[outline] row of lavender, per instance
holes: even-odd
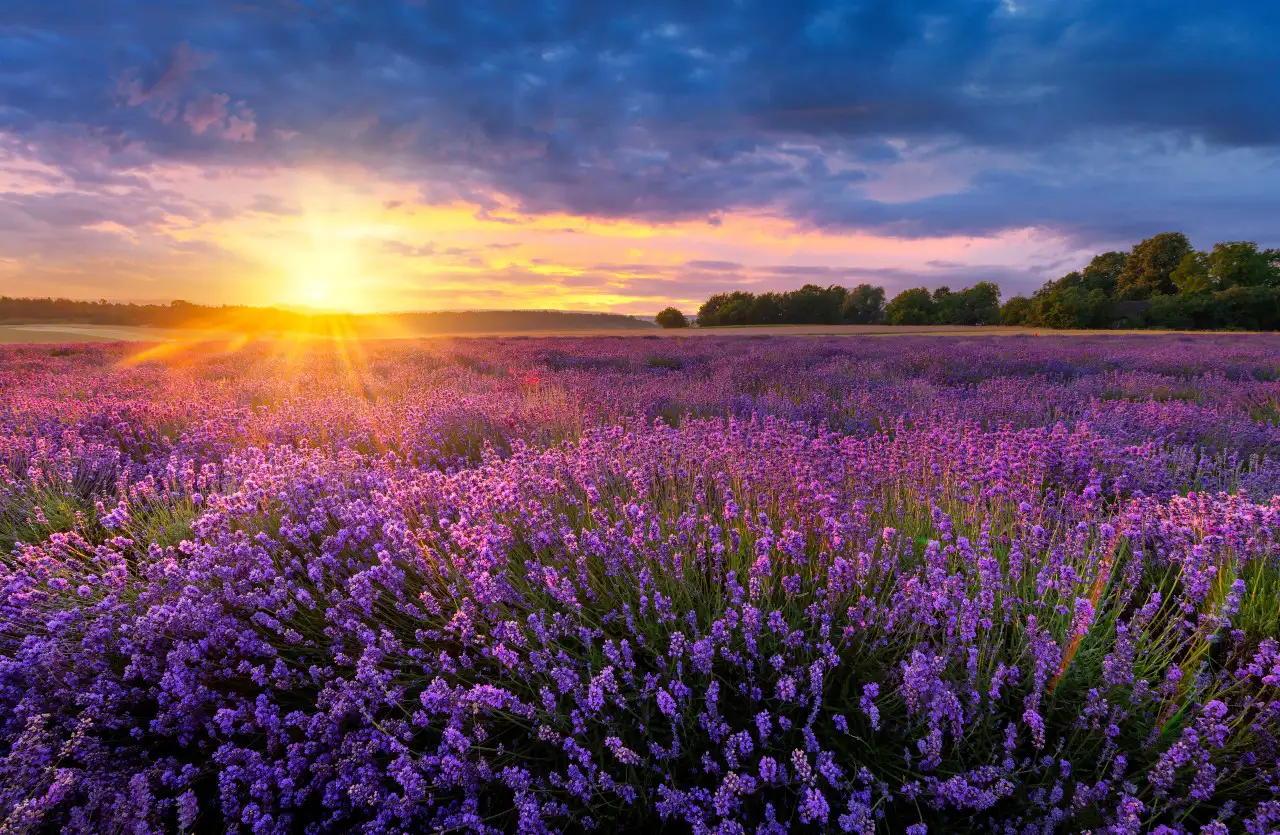
[[[1280,340],[1271,337],[953,340],[901,337],[880,340],[722,339],[479,340],[296,346],[145,360],[116,348],[9,348],[0,361],[0,831],[608,831],[647,824],[694,832],[1272,832],[1280,825]]]

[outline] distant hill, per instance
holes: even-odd
[[[221,329],[254,333],[277,332],[341,332],[362,337],[402,335],[406,333],[437,334],[467,334],[517,332],[657,329],[653,322],[621,314],[539,310],[479,310],[377,314],[311,313],[264,307],[199,305],[176,300],[168,305],[81,301],[57,298],[16,298],[0,296],[0,324],[83,324],[146,327]]]

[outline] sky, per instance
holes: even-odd
[[[1183,231],[1202,249],[1224,239],[1280,245],[1280,3],[1270,0],[866,0],[464,0],[5,0],[0,6],[0,294],[144,301],[275,304],[367,311],[491,308],[554,308],[651,314],[670,303],[692,312],[712,292],[869,282],[889,291],[995,280],[1008,298],[1085,264],[1091,255],[1164,231]]]

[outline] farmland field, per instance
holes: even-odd
[[[819,337],[890,337],[911,335],[950,336],[1042,336],[1050,333],[1033,327],[924,325],[918,326],[866,325],[783,325],[695,328],[665,330],[638,324],[635,329],[569,330],[527,330],[511,329],[461,333],[433,332],[426,328],[392,324],[374,330],[373,340],[429,338],[433,337],[528,336],[548,337],[663,338],[783,337],[790,336]],[[322,329],[303,334],[276,331],[272,333],[249,333],[229,328],[172,328],[83,324],[0,324],[0,344],[50,344],[88,342],[155,342],[216,343],[233,341],[241,344],[247,339],[269,342],[284,339],[310,338],[331,339],[336,335]],[[1060,332],[1055,335],[1065,338],[1076,336],[1153,336],[1171,332],[1149,331],[1099,331],[1078,330]]]
[[[213,351],[196,346],[32,345],[0,347],[0,831],[471,832],[613,831],[938,833],[947,832],[1269,833],[1280,821],[1280,337],[1258,336],[796,338],[765,333],[751,338],[577,338],[261,343]]]

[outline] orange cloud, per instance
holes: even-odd
[[[83,227],[116,239],[128,251],[42,253],[39,261],[27,259],[23,288],[57,279],[59,290],[97,297],[303,305],[359,311],[473,308],[570,308],[650,313],[669,303],[691,308],[712,292],[729,289],[784,289],[804,283],[856,283],[863,272],[893,291],[898,272],[928,274],[945,262],[953,274],[968,265],[1023,263],[1045,253],[1062,255],[1064,243],[1033,229],[984,238],[954,237],[908,240],[865,234],[835,234],[807,228],[768,212],[724,214],[715,220],[656,223],[555,214],[525,215],[503,194],[484,194],[485,208],[463,199],[441,204],[424,203],[418,185],[374,178],[363,168],[338,164],[291,168],[206,168],[169,163],[129,172],[173,207],[136,228],[105,220]],[[189,106],[183,115],[194,131],[236,132],[227,97],[215,95],[201,106]],[[49,188],[52,173],[16,159],[0,160],[0,180],[31,190]]]

